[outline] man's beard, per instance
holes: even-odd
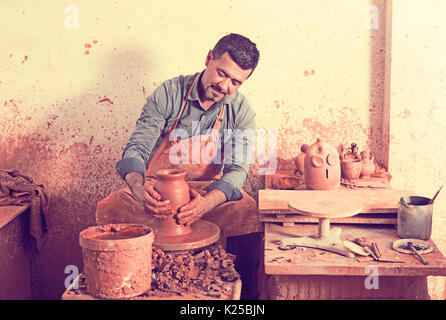
[[[225,98],[226,95],[227,94],[215,85],[212,85],[207,88],[213,89],[216,92],[220,94],[216,96],[215,96],[213,92],[210,93],[210,96],[208,96],[208,100],[209,99],[214,102],[219,101]]]

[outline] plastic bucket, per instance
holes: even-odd
[[[82,231],[79,236],[79,242],[82,248],[84,268],[83,272],[86,279],[87,289],[88,293],[95,297],[109,299],[117,299],[134,297],[151,290],[152,261],[152,244],[154,240],[154,233],[152,229],[146,226],[133,224],[109,224],[107,225],[90,227]]]
[[[431,239],[432,224],[433,204],[429,204],[430,198],[415,196],[401,197],[398,206],[397,233],[400,238],[412,238],[424,240]]]

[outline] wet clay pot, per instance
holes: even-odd
[[[295,157],[294,162],[296,170],[296,172],[297,172],[303,175],[304,173],[304,168],[305,152],[308,150],[309,146],[310,145],[304,144],[301,147],[301,153],[297,156]]]
[[[359,179],[361,172],[362,168],[362,164],[361,160],[346,160],[341,162],[342,176],[347,180],[351,181],[355,181]]]
[[[178,236],[187,234],[191,232],[191,227],[177,224],[175,217],[174,217],[180,207],[190,202],[190,198],[189,187],[185,180],[187,172],[177,169],[164,169],[156,172],[155,176],[157,180],[157,182],[154,187],[156,191],[160,194],[163,200],[169,200],[174,213],[165,219],[157,219],[155,230],[155,234],[163,234],[163,236]]]
[[[82,249],[84,272],[88,293],[94,297],[106,299],[120,299],[134,297],[151,290],[152,261],[152,244],[154,240],[154,233],[152,229],[146,226],[133,224],[109,224],[107,225],[90,227],[82,231],[79,236],[79,242]]]
[[[327,142],[317,138],[317,142],[310,146],[305,153],[304,166],[304,178],[307,190],[335,190],[339,188],[340,184],[341,171],[340,166],[339,154],[335,148]]]

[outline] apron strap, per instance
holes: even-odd
[[[196,75],[183,101],[183,104],[181,108],[180,113],[178,117],[174,123],[168,130],[160,144],[155,152],[155,153],[150,162],[146,171],[146,176],[148,177],[153,175],[152,169],[153,165],[159,159],[161,155],[168,147],[170,133],[174,130],[179,122],[181,116],[183,112],[188,98],[197,77]],[[217,116],[216,115],[216,120],[213,126],[211,134],[208,139],[208,141],[217,142],[217,135],[221,126],[223,121],[226,104],[223,104]]]
[[[224,117],[224,115],[226,104],[223,104],[216,118],[216,122],[214,123],[213,130],[219,131],[220,128]]]
[[[226,104],[223,104],[217,116],[210,135],[208,139],[209,142],[217,141],[217,137],[218,133],[223,121]]]
[[[175,121],[173,125],[168,131],[170,131],[174,130],[177,126],[184,110],[188,98],[194,85],[196,80],[198,77],[198,75],[197,74],[194,78],[192,83],[187,92],[182,104],[179,114],[178,118]],[[167,137],[167,134],[166,135]]]
[[[182,104],[178,118],[175,121],[173,125],[169,128],[160,144],[154,154],[151,160],[148,165],[148,167],[146,171],[146,176],[151,171],[152,165],[152,164],[156,162],[164,150],[167,148],[169,140],[168,140],[171,132],[176,128],[183,112],[189,96],[197,78],[198,78],[198,73],[194,78],[187,92]]]

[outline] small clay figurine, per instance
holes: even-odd
[[[369,177],[374,173],[375,169],[374,158],[373,156],[371,157],[369,150],[363,150],[365,151],[361,152],[361,157],[362,167],[360,176],[361,178],[365,178]]]
[[[361,160],[361,158],[359,152],[358,147],[356,143],[352,143],[350,147],[347,147],[341,146],[341,160],[345,161],[354,160]]]
[[[301,149],[300,147],[301,152],[299,155],[294,158],[294,162],[296,170],[295,172],[303,175],[304,173],[304,165],[305,153],[309,147],[309,145],[307,144],[302,144]]]

